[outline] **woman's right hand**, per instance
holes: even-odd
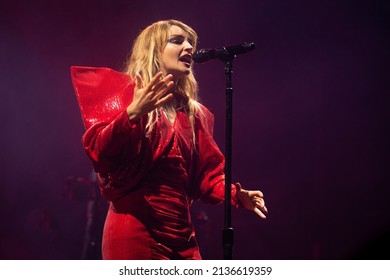
[[[135,81],[134,95],[132,103],[128,106],[126,110],[130,120],[136,120],[140,118],[144,115],[157,108],[162,104],[174,97],[172,93],[167,94],[168,91],[173,87],[174,83],[172,80],[173,76],[169,74],[161,80],[162,72],[158,72],[146,86],[144,84],[141,76],[136,74]]]

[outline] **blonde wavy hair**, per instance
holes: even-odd
[[[156,22],[142,30],[136,39],[135,39],[132,50],[127,62],[124,72],[134,78],[138,73],[142,78],[145,85],[149,83],[154,76],[160,71],[160,62],[161,56],[168,41],[169,31],[171,26],[177,26],[184,30],[189,36],[193,43],[194,52],[198,37],[196,33],[192,28],[180,21],[172,19]],[[191,68],[190,73],[179,79],[175,87],[176,93],[181,94],[184,104],[192,129],[194,138],[195,111],[200,107],[197,101],[198,85]],[[148,121],[146,127],[146,133],[150,134],[157,120],[158,113],[158,109],[148,112]]]

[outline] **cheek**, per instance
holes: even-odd
[[[171,62],[172,62],[177,59],[178,53],[176,49],[172,47],[168,46],[165,49],[164,54],[165,58]]]

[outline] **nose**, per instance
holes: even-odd
[[[184,44],[184,50],[188,51],[188,52],[192,53],[193,47],[190,43],[191,42],[185,41]]]

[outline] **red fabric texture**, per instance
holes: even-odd
[[[88,130],[89,127],[97,122],[104,121],[109,121],[129,105],[133,98],[134,84],[128,75],[113,70],[109,68],[99,67],[93,67],[71,66],[71,75],[74,88],[79,104],[80,109],[85,126]]]
[[[129,76],[107,68],[72,67],[72,78],[86,130],[82,138],[83,147],[91,160],[98,176],[101,193],[110,203],[103,234],[103,259],[201,259],[189,210],[193,199],[199,199],[207,203],[218,204],[224,200],[224,158],[213,138],[213,115],[201,104],[197,110],[195,121],[195,145],[193,141],[191,126],[184,110],[178,111],[173,124],[169,121],[163,110],[159,110],[159,116],[155,127],[149,135],[145,134],[146,117],[134,122],[130,121],[125,110],[132,100],[133,84]],[[235,195],[236,189],[232,184],[232,206],[238,205]]]

